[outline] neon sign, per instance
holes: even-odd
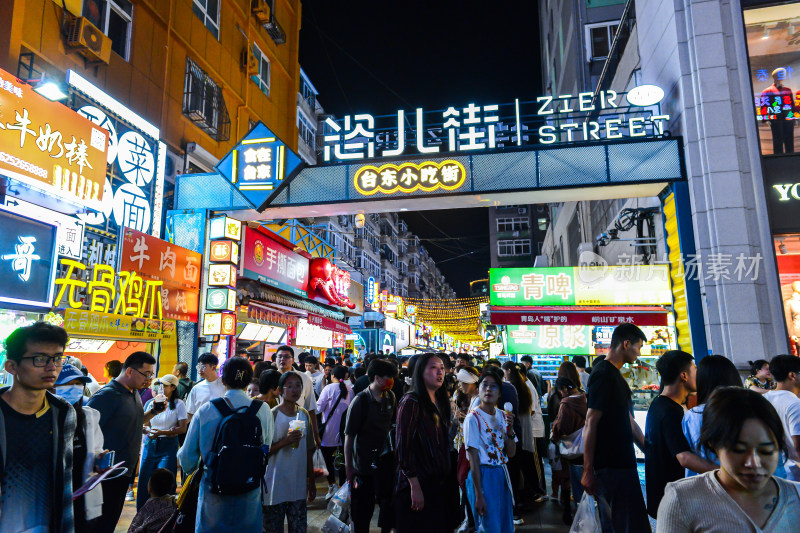
[[[409,193],[419,190],[427,192],[432,192],[438,189],[449,190],[457,190],[466,180],[466,170],[463,164],[454,160],[445,160],[439,163],[431,161],[419,163],[406,162],[400,165],[386,164],[379,167],[369,165],[359,168],[354,175],[354,185],[357,191],[363,195],[370,195],[380,192],[388,195],[396,192]]]
[[[348,115],[338,122],[329,117],[325,122],[323,158],[326,162],[340,161],[345,162],[376,158],[400,157],[414,152],[421,155],[503,149],[524,145],[581,142],[598,140],[660,136],[665,134],[664,124],[670,120],[670,115],[661,114],[657,107],[664,96],[664,91],[655,85],[640,85],[624,95],[611,90],[564,95],[537,97],[534,101],[478,106],[472,102],[463,108],[449,107],[443,111],[426,112],[419,108],[407,116],[403,109],[382,118],[366,114]],[[387,185],[393,190],[396,185]]]

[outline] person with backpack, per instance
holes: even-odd
[[[274,434],[274,418],[265,402],[249,399],[244,390],[252,378],[252,367],[247,359],[235,355],[225,363],[221,379],[226,391],[223,397],[215,399],[201,406],[190,424],[184,444],[178,452],[178,458],[184,471],[191,472],[203,467],[199,491],[195,529],[196,533],[260,533],[262,528],[261,483],[266,467],[267,453]]]
[[[299,372],[290,371],[284,373],[279,380],[279,388],[282,402],[272,410],[275,420],[275,430],[270,451],[270,460],[265,477],[265,487],[262,495],[263,513],[263,533],[284,533],[284,520],[288,519],[288,529],[293,533],[305,533],[307,529],[307,515],[306,496],[310,502],[316,498],[316,488],[313,471],[313,456],[315,449],[315,441],[309,412],[298,405],[302,395],[304,382]]]
[[[342,435],[343,431],[342,425],[346,418],[347,410],[352,399],[352,392],[347,382],[348,370],[344,365],[336,365],[331,372],[332,383],[324,388],[317,403],[319,410],[323,416],[320,432],[322,443],[321,450],[328,473],[327,479],[329,485],[326,500],[331,499],[340,486],[344,484],[345,478],[345,472],[343,464],[336,468],[334,458],[343,443]],[[336,482],[338,473],[338,486]]]
[[[554,388],[562,399],[559,403],[558,413],[551,426],[551,441],[557,445],[562,441],[566,441],[565,446],[576,442],[580,433],[580,439],[582,443],[582,430],[585,424],[587,409],[587,402],[586,395],[569,378],[561,377],[556,380]],[[582,446],[578,447],[572,446],[576,448],[573,452],[581,455],[568,457],[562,454],[561,461],[567,465],[574,502],[580,502],[583,495],[583,490],[580,483],[583,472],[583,465]],[[569,494],[563,493],[562,500],[562,519],[567,525],[572,523],[572,512]]]

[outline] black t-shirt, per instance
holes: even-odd
[[[610,468],[636,468],[636,462],[630,418],[632,411],[632,395],[628,385],[617,368],[608,361],[604,360],[594,366],[588,383],[587,404],[589,409],[594,409],[603,412],[598,424],[594,463],[595,469]]]
[[[110,383],[101,389],[88,400],[87,405],[99,411],[100,415],[99,423],[104,439],[104,448],[115,451],[115,461],[125,461],[124,466],[128,468],[127,476],[133,476],[138,461],[141,444],[144,415],[142,402],[138,391],[131,391],[127,389],[114,378]]]
[[[682,430],[682,421],[685,410],[677,403],[666,396],[658,396],[652,402],[647,414],[645,434],[645,464],[647,503],[648,513],[655,519],[667,483],[682,479],[685,475],[685,470],[679,463],[675,455],[692,450]]]
[[[393,393],[389,391],[383,393],[380,401],[376,401],[369,388],[356,395],[348,410],[345,429],[345,435],[354,436],[354,467],[357,472],[365,474],[371,470],[384,447],[396,415],[396,403]]]

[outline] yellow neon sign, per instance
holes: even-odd
[[[359,168],[354,175],[354,186],[360,194],[367,196],[380,192],[386,194],[400,192],[408,194],[420,190],[427,192],[432,192],[441,189],[447,191],[456,190],[465,183],[467,173],[463,164],[455,160],[444,160],[440,162],[427,161],[418,163],[408,162],[397,165],[389,163],[380,166],[368,165]]]
[[[67,269],[64,276],[55,280],[58,290],[53,307],[58,307],[65,297],[70,308],[79,309],[83,307],[85,302],[76,298],[76,289],[86,289],[89,311],[131,316],[137,318],[162,319],[162,290],[163,281],[157,281],[144,279],[136,273],[123,271],[117,272],[111,266],[99,264],[93,265],[91,280],[87,282],[81,279],[83,272],[88,268],[85,264],[62,257],[61,262]]]

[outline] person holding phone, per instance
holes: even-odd
[[[137,493],[137,511],[141,509],[148,499],[148,494],[146,490],[140,490],[146,487],[153,470],[157,468],[165,468],[177,474],[177,456],[179,445],[178,436],[185,433],[188,425],[188,417],[185,403],[178,396],[177,390],[179,382],[178,378],[171,374],[166,374],[155,381],[152,388],[154,396],[145,407],[145,411],[152,409],[157,413],[144,427],[147,437],[144,444],[139,473],[139,485],[140,489]]]

